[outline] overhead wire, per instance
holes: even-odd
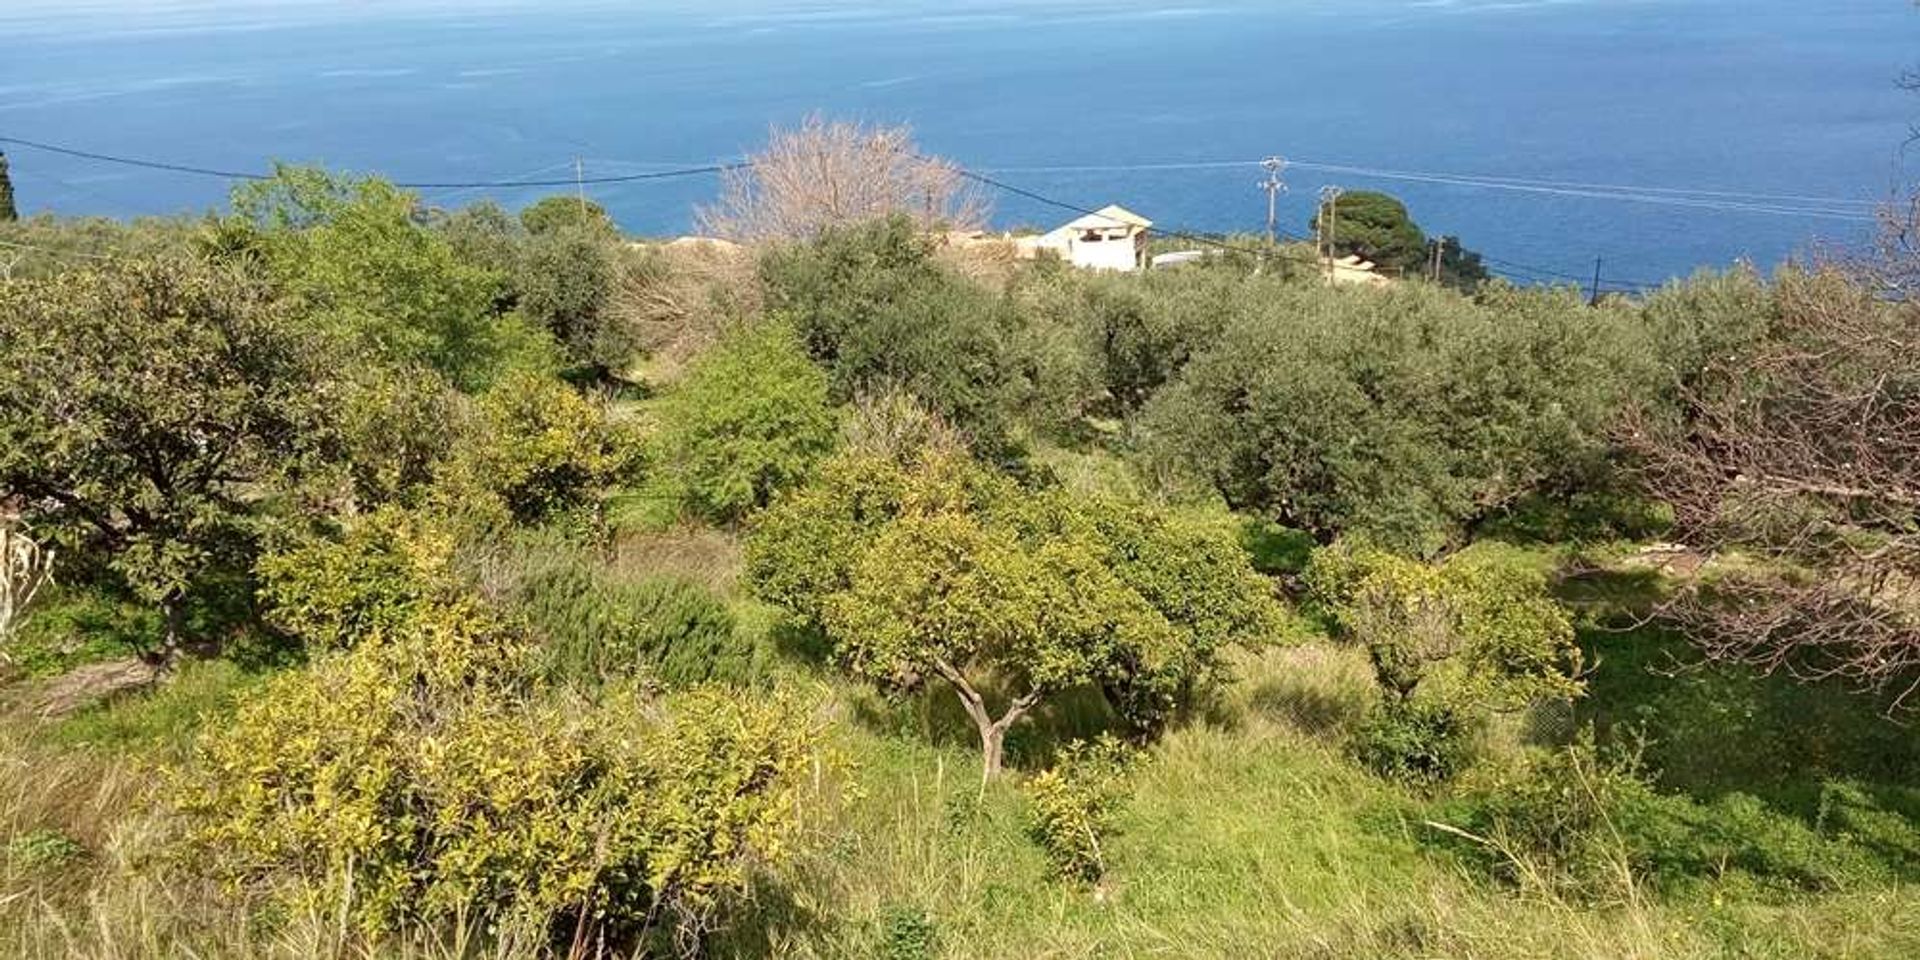
[[[1289,158],[1288,167],[1325,173],[1563,196],[1668,205],[1697,209],[1872,221],[1869,211],[1875,201],[1816,195],[1600,183],[1539,178],[1401,170]],[[426,181],[394,181],[397,187],[426,191],[454,191],[627,184],[723,173],[750,168],[750,161],[732,160],[618,174],[541,178],[530,176],[565,164],[550,165],[509,179]],[[1062,201],[989,175],[1014,172],[1048,173],[1153,171],[1252,168],[1260,166],[1259,160],[1208,160],[1187,162],[957,168],[967,179],[1029,200],[1083,215],[1097,215],[1098,211]],[[160,171],[233,180],[265,181],[273,175],[99,152],[18,137],[0,136],[0,142],[70,157]],[[1482,262],[1534,277],[1536,282],[1565,281],[1587,285],[1589,276],[1482,254]],[[1163,235],[1223,250],[1258,256],[1266,251],[1227,242],[1204,234],[1162,230]],[[1603,278],[1600,284],[1617,288],[1652,289],[1660,284]],[[1279,234],[1294,243],[1306,240],[1283,229]],[[599,163],[637,164],[632,161],[595,161]]]
[[[718,163],[639,173],[546,179],[485,180],[436,182],[428,181],[395,181],[393,185],[406,189],[434,190],[449,189],[498,189],[610,184],[669,179],[724,172],[742,167],[740,163]],[[141,168],[224,179],[261,181],[272,179],[272,174],[228,170],[89,151],[10,136],[0,136],[0,142],[71,157]]]

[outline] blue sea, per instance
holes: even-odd
[[[1171,228],[1258,231],[1266,216],[1257,159],[1288,157],[1281,228],[1304,234],[1321,186],[1387,190],[1403,197],[1427,232],[1456,234],[1520,280],[1589,276],[1598,257],[1608,284],[1644,283],[1746,258],[1763,265],[1864,239],[1876,204],[1920,171],[1902,163],[1920,101],[1896,82],[1920,61],[1920,11],[1905,0],[988,0],[609,2],[603,0],[278,0],[0,0],[0,135],[217,169],[262,170],[272,159],[319,163],[413,182],[569,177],[577,157],[589,176],[634,173],[737,157],[808,113],[912,125],[925,149],[1069,205],[1124,204]],[[216,179],[118,166],[8,146],[23,209],[120,216],[202,210],[221,203],[228,185]],[[632,233],[682,233],[717,188],[709,177],[591,188]],[[999,225],[1048,225],[1072,214],[1008,194],[995,201]],[[426,190],[430,202],[455,205],[489,195],[512,206],[548,190]]]

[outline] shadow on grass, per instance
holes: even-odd
[[[1741,666],[1704,663],[1680,633],[1652,625],[1625,629],[1590,626],[1581,631],[1581,643],[1594,667],[1587,697],[1577,706],[1578,720],[1592,723],[1598,737],[1620,743],[1645,739],[1644,758],[1662,786],[1707,802],[1732,793],[1752,794],[1770,806],[1812,822],[1820,816],[1824,785],[1844,781],[1859,785],[1882,806],[1920,824],[1920,740],[1912,729],[1887,720],[1872,701],[1834,683],[1803,684],[1782,676],[1766,676]]]
[[[907,694],[890,696],[866,687],[850,698],[850,717],[863,728],[881,735],[917,739],[935,746],[956,748],[976,753],[980,750],[979,732],[948,685],[937,680]],[[1105,733],[1122,734],[1124,725],[1098,689],[1089,686],[1066,690],[1048,699],[1008,730],[1005,743],[1005,763],[1012,770],[1038,770],[1049,764],[1058,750],[1076,739],[1090,739]],[[989,686],[981,691],[997,716],[1007,699],[1002,691]]]

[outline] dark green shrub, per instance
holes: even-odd
[[[544,658],[550,678],[592,688],[616,678],[638,675],[673,688],[709,682],[744,684],[758,680],[765,662],[762,649],[741,633],[725,604],[698,585],[670,579],[623,582],[582,563],[562,563],[532,576],[520,589],[518,606],[544,641]]]
[[[819,459],[832,449],[836,434],[836,415],[829,405],[827,377],[805,354],[787,325],[771,322],[736,331],[695,361],[687,376],[667,397],[662,405],[660,443],[662,468],[692,510],[713,521],[731,524],[770,502],[777,493],[803,482]]]
[[[899,904],[890,904],[882,911],[880,919],[880,960],[931,960],[935,955],[937,940],[937,930],[932,919],[924,910]]]
[[[1114,832],[1116,817],[1126,797],[1125,778],[1136,760],[1133,750],[1120,741],[1106,737],[1093,741],[1076,741],[1068,746],[1053,767],[1029,779],[1024,788],[1031,803],[1030,832],[1046,851],[1057,872],[1064,878],[1087,882],[1098,881],[1106,871],[1103,844]]]
[[[1476,755],[1474,740],[1477,725],[1452,706],[1444,703],[1389,698],[1374,706],[1356,732],[1352,748],[1355,758],[1379,775],[1418,787],[1447,781],[1471,765]]]
[[[929,242],[905,217],[856,227],[827,230],[814,244],[777,246],[761,265],[770,309],[791,318],[808,353],[829,370],[835,402],[845,402],[862,393],[899,387],[990,449],[1006,442],[1008,413],[1017,390],[1007,334],[1016,317],[1003,301],[986,289],[940,265]]]
[[[1651,354],[1634,313],[1623,308],[1590,309],[1566,293],[1492,291],[1473,301],[1424,284],[1406,284],[1382,292],[1276,285],[1235,301],[1222,327],[1142,408],[1137,424],[1142,451],[1158,474],[1211,484],[1232,506],[1311,533],[1322,542],[1354,532],[1404,552],[1427,556],[1461,540],[1469,526],[1532,491],[1568,485],[1607,472],[1608,429],[1652,376]]]

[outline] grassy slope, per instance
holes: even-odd
[[[1497,886],[1422,842],[1421,799],[1363,773],[1341,755],[1341,738],[1367,703],[1366,669],[1356,653],[1322,644],[1254,657],[1205,717],[1155,746],[1108,851],[1109,878],[1098,889],[1058,882],[1026,832],[1024,801],[1010,782],[981,789],[968,726],[943,691],[896,704],[793,663],[795,679],[829,683],[843,721],[837,726],[858,787],[784,883],[768,886],[716,945],[715,954],[817,957],[1785,957],[1892,958],[1920,955],[1920,890],[1901,884],[1798,897],[1756,892],[1736,879],[1707,883],[1679,899],[1578,906]],[[157,692],[0,743],[0,955],[30,957],[186,955],[298,957],[333,951],[324,918],[297,918],[278,934],[221,912],[215,892],[174,883],[149,860],[156,824],[134,810],[153,785],[146,765],[179,752],[195,724],[217,717],[254,675],[214,663]],[[1604,727],[1648,722],[1664,733],[1653,749],[1671,787],[1705,795],[1738,787],[1794,811],[1822,775],[1854,775],[1891,794],[1911,790],[1914,740],[1825,692],[1713,670],[1670,677],[1651,671],[1678,651],[1664,635],[1589,630],[1600,664],[1584,716]],[[1049,741],[1095,726],[1099,711],[1072,700],[1048,712],[1014,744],[1014,759],[1039,757]],[[735,557],[724,541],[695,531],[672,534],[701,579],[727,590]],[[382,955],[447,956],[441,946],[382,948]],[[764,629],[769,619],[745,604],[745,621]],[[50,833],[78,842],[68,851]]]

